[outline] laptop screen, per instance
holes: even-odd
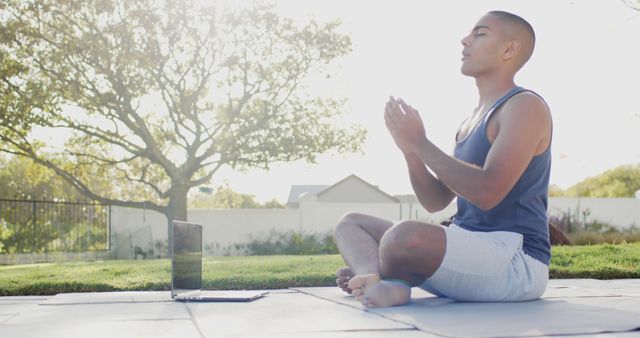
[[[172,252],[171,258],[172,264],[172,298],[178,294],[187,291],[201,289],[202,285],[202,225],[184,222],[173,221]]]

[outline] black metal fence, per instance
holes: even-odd
[[[34,200],[0,199],[0,253],[14,253],[63,252],[77,252],[110,250],[110,205],[94,203],[41,201]]]

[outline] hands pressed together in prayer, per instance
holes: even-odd
[[[391,95],[389,101],[386,103],[384,116],[386,125],[396,144],[405,155],[416,152],[426,139],[426,132],[421,118],[417,110],[407,104],[401,99],[396,99]]]

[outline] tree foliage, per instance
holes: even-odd
[[[44,166],[38,164],[29,158],[17,156],[3,156],[0,153],[0,198],[11,199],[18,199],[56,201],[75,201],[86,200],[86,197],[65,180],[55,174],[55,172]],[[100,186],[101,191],[109,192],[113,187],[110,182],[106,181],[101,177],[93,177],[95,186]],[[71,162],[64,165],[67,166],[72,166]]]
[[[584,180],[567,189],[563,194],[557,194],[557,196],[576,197],[634,197],[636,191],[640,190],[640,164],[634,165],[624,165],[604,172],[596,176]]]
[[[255,200],[255,195],[235,192],[226,184],[218,187],[212,196],[192,198],[189,201],[189,207],[193,208],[212,209],[243,209],[264,208],[273,209],[284,208],[284,205],[277,201],[275,198],[264,203],[261,203]]]
[[[633,9],[637,11],[640,11],[640,0],[622,0],[626,5]]]
[[[169,219],[186,219],[187,191],[210,180],[222,166],[238,169],[267,168],[274,162],[300,160],[315,161],[317,155],[329,151],[350,152],[359,150],[366,133],[361,128],[338,125],[344,99],[318,97],[309,93],[308,78],[325,72],[329,63],[351,51],[350,37],[335,32],[340,22],[299,24],[276,13],[272,5],[256,3],[248,7],[203,7],[190,0],[5,0],[0,5],[0,150],[28,158],[52,170],[89,198],[105,203],[131,207],[146,207],[165,213]],[[103,190],[93,177],[101,177],[111,182],[112,189]],[[63,142],[47,135],[61,135],[71,135]]]

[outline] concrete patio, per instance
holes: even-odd
[[[352,297],[344,295],[338,288],[303,288],[284,290],[273,290],[265,297],[249,303],[181,303],[172,301],[168,292],[125,292],[62,294],[51,296],[32,296],[0,297],[0,337],[260,337],[399,337],[403,338],[424,337],[535,337],[539,336],[604,337],[640,337],[640,279],[603,281],[602,280],[551,280],[547,291],[540,301],[521,303],[462,303],[443,298],[438,298],[415,288],[412,301],[408,306],[365,310]]]

